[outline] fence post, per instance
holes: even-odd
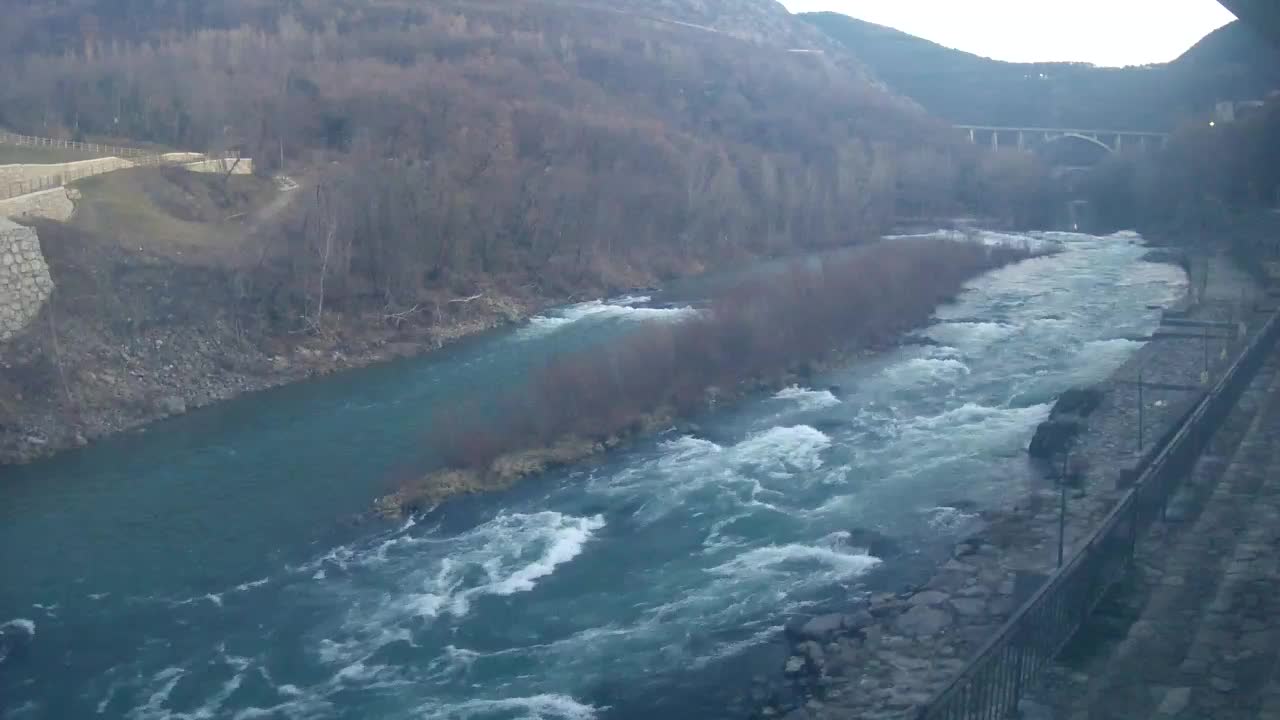
[[[1207,377],[1209,369],[1209,344],[1208,340],[1209,336],[1208,326],[1203,327],[1203,340],[1204,362],[1204,371]]]
[[[1144,449],[1144,382],[1143,369],[1140,365],[1138,373],[1137,399],[1138,403],[1138,451],[1140,456]]]

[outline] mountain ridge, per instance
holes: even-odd
[[[1217,100],[1253,100],[1280,86],[1280,55],[1239,20],[1216,30],[1170,63],[1114,68],[1067,62],[1012,63],[958,50],[890,28],[829,11],[797,16],[822,30],[854,54],[891,89],[914,99],[931,113],[957,124],[1081,127],[1104,127],[1125,130],[1169,130],[1209,113]]]

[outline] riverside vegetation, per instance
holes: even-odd
[[[506,395],[496,407],[466,407],[448,417],[432,438],[447,467],[410,483],[375,504],[384,516],[426,509],[454,494],[506,487],[525,476],[579,460],[617,445],[628,437],[662,428],[675,420],[758,389],[774,388],[811,374],[815,365],[838,354],[882,347],[928,319],[938,304],[953,298],[965,282],[983,272],[1033,255],[1029,249],[932,238],[907,238],[873,244],[824,259],[820,265],[796,262],[775,276],[742,283],[716,295],[706,310],[673,323],[651,322],[606,347],[572,351],[553,358],[523,386]]]

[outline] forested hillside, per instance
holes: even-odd
[[[1280,86],[1280,54],[1240,21],[1216,30],[1181,57],[1168,64],[1125,68],[1102,68],[1080,63],[1007,63],[955,50],[895,30],[834,13],[817,13],[801,16],[855,53],[894,90],[915,99],[933,113],[954,123],[971,124],[1161,130],[1172,129],[1185,119],[1207,116],[1216,101],[1259,99]]]
[[[897,217],[937,217],[965,209],[1030,226],[1051,206],[1045,170],[1030,155],[984,152],[960,143],[947,126],[873,79],[857,58],[771,0],[521,0],[71,0],[1,1],[7,16],[0,30],[0,127],[33,135],[152,144],[193,151],[241,150],[261,175],[288,174],[301,188],[273,198],[267,181],[192,182],[172,173],[141,169],[87,184],[73,224],[40,227],[56,287],[46,320],[6,347],[0,389],[25,399],[0,409],[0,454],[21,457],[252,388],[418,350],[523,317],[540,307],[653,284],[744,261],[858,243],[881,235]],[[115,368],[102,349],[135,344],[137,366]]]
[[[958,198],[978,198],[979,210],[1025,216],[1025,160],[965,157],[941,124],[869,78],[858,61],[770,0],[725,3],[537,0],[531,2],[372,0],[165,2],[25,3],[5,25],[9,70],[0,77],[0,125],[35,134],[126,138],[197,150],[243,149],[263,172],[302,167],[315,179],[308,200],[263,234],[266,263],[278,269],[260,298],[284,319],[374,305],[386,315],[417,306],[432,293],[468,294],[484,279],[558,296],[595,288],[645,284],[724,260],[853,242],[878,235],[896,214],[952,210]]]

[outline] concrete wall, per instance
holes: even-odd
[[[0,342],[6,341],[28,326],[40,311],[53,289],[53,284],[34,229],[21,226],[6,219],[0,218]]]
[[[253,173],[253,161],[249,158],[240,158],[238,162],[234,157],[224,159],[211,159],[186,164],[182,166],[191,172],[212,173],[225,173],[229,171],[237,175],[247,175]]]
[[[7,200],[0,200],[0,218],[20,218],[35,217],[64,222],[69,220],[74,210],[71,194],[75,192],[65,187],[58,187],[49,190],[21,195]]]
[[[54,164],[20,164],[0,165],[0,190],[11,185],[37,182],[47,178],[63,176],[63,182],[135,166],[134,162],[116,157],[109,157],[96,159]]]

